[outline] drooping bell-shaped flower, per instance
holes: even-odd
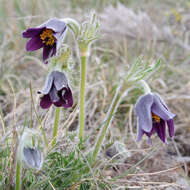
[[[54,56],[61,45],[62,42],[66,32],[67,27],[65,22],[63,20],[55,18],[52,19],[50,19],[44,23],[39,26],[32,28],[30,28],[23,32],[23,34],[22,34],[24,38],[32,38],[27,42],[26,46],[26,50],[29,51],[33,51],[43,48],[43,59],[46,64],[47,62],[46,60],[50,57]]]
[[[165,143],[166,141],[166,122],[167,124],[170,138],[174,136],[174,123],[173,119],[175,116],[175,114],[171,113],[163,100],[158,94],[154,93],[149,93],[140,97],[139,98],[135,106],[135,111],[138,119],[137,134],[137,141],[140,141],[143,135],[145,134],[148,136],[148,140],[149,144],[151,144],[151,140],[150,138],[152,134],[157,133],[157,134],[161,140]]]
[[[41,108],[46,109],[50,107],[53,103],[56,107],[62,107],[67,108],[72,107],[73,103],[73,99],[71,90],[68,84],[67,78],[66,77],[64,73],[59,71],[53,71],[47,76],[45,84],[42,90],[37,92],[40,94],[43,94],[40,103]]]

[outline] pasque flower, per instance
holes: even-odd
[[[36,148],[24,147],[23,152],[23,160],[24,160],[26,165],[31,168],[40,169],[42,166],[43,161],[43,157],[41,152],[40,150]]]
[[[53,103],[56,107],[62,107],[67,108],[72,107],[73,103],[73,99],[71,90],[69,87],[67,79],[63,72],[57,71],[53,71],[47,76],[45,84],[42,90],[37,92],[43,95],[40,102],[40,104],[41,108],[45,109],[49,108]]]
[[[66,26],[65,22],[59,19],[55,18],[53,18],[42,24],[41,25],[34,28],[30,28],[23,32],[23,37],[26,38],[32,38],[27,42],[26,46],[26,50],[29,51],[34,51],[38,49],[43,48],[43,60],[47,62],[46,60],[50,57],[56,54],[56,52],[60,46],[65,35],[64,35],[66,31],[67,26]]]
[[[155,93],[149,93],[147,94],[142,96],[138,99],[136,104],[135,107],[135,111],[138,118],[138,128],[137,141],[140,141],[143,135],[145,134],[148,136],[148,140],[149,144],[151,144],[151,140],[150,138],[153,133],[157,133],[157,134],[161,140],[165,143],[166,141],[166,122],[167,124],[170,138],[174,136],[174,123],[173,119],[175,116],[175,114],[171,113],[165,103],[159,95]]]
[[[30,168],[37,169],[37,170],[41,169],[44,160],[43,157],[43,144],[42,139],[40,134],[37,130],[28,128],[24,128],[24,131],[21,137],[20,142],[18,148],[17,157],[19,161],[24,165],[22,166],[26,166]]]

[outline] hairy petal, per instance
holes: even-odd
[[[53,71],[52,73],[54,80],[54,84],[57,91],[59,91],[64,88],[68,86],[68,82],[66,77],[64,73],[62,72],[57,71]]]
[[[51,89],[49,94],[51,101],[51,102],[55,103],[53,102],[58,102],[60,99],[59,95],[58,97],[58,92],[55,87],[54,84]]]
[[[166,121],[174,118],[175,116],[176,115],[167,110],[166,108],[161,102],[159,97],[155,96],[153,96],[154,98],[153,100],[154,102],[151,109],[152,109],[152,112],[157,115],[164,120],[166,120]]]
[[[56,39],[57,44],[56,42],[57,45],[56,50],[57,52],[58,50],[61,46],[62,45],[67,32],[67,29],[63,30],[65,31],[54,33],[53,35]]]
[[[174,135],[174,123],[173,119],[171,119],[167,121],[168,129],[170,138],[171,137],[175,136]]]
[[[139,119],[138,117],[137,128],[137,136],[136,141],[139,142],[141,140],[144,133],[142,129],[140,128],[139,123]]]
[[[138,115],[139,121],[139,126],[142,130],[146,132],[150,132],[152,129],[152,118],[151,107],[153,103],[153,98],[152,94],[148,94],[141,96],[137,101],[137,102],[135,106],[135,110],[137,117]]]
[[[53,82],[53,76],[51,72],[50,75],[49,73],[46,79],[45,84],[42,90],[40,91],[37,92],[45,95],[49,93],[51,88],[52,88]]]
[[[61,20],[56,18],[51,18],[53,19],[50,19],[38,27],[45,27],[51,29],[56,33],[60,32],[64,32],[65,31],[67,27],[65,22]]]
[[[165,102],[162,98],[158,93],[153,93],[153,95],[159,99],[159,100],[164,106],[167,110],[169,110]]]

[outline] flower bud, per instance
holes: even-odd
[[[42,166],[43,162],[43,155],[42,151],[43,145],[42,138],[38,131],[37,131],[33,129],[25,128],[23,133],[20,139],[20,142],[18,147],[17,158],[21,163],[24,166],[35,169],[40,170]]]
[[[114,144],[106,150],[105,154],[106,156],[111,158],[115,156],[116,156],[116,159],[125,158],[129,157],[131,156],[130,152],[126,149],[126,145],[120,142],[116,141],[115,143],[114,141]]]

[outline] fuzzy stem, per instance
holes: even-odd
[[[115,113],[119,105],[121,98],[121,94],[119,93],[122,86],[123,85],[119,85],[117,89],[112,102],[108,112],[106,118],[104,122],[105,123],[101,131],[96,143],[93,153],[93,159],[96,160],[96,158],[99,152],[105,136],[107,131],[107,130],[111,124],[113,117],[113,116]]]
[[[56,139],[58,130],[59,119],[60,115],[60,108],[58,108],[60,107],[56,108],[55,118],[54,123],[53,133],[52,142],[52,147],[55,146],[56,143]]]
[[[146,94],[151,93],[151,90],[149,86],[146,81],[142,80],[139,81],[139,82],[141,86],[142,86],[145,93]]]
[[[20,161],[17,161],[16,168],[16,185],[15,190],[21,190],[21,169],[22,167]]]
[[[80,85],[80,110],[79,117],[80,125],[79,134],[79,138],[81,141],[84,135],[85,121],[85,90],[86,74],[86,64],[87,56],[83,55],[81,57],[81,74],[80,78],[81,76]]]
[[[44,130],[43,127],[42,123],[37,113],[34,102],[33,98],[32,87],[31,82],[30,84],[30,92],[32,104],[33,105],[35,114],[37,119],[40,126],[39,127],[42,132],[43,138],[44,138],[44,142],[47,148],[48,146],[48,141]]]

